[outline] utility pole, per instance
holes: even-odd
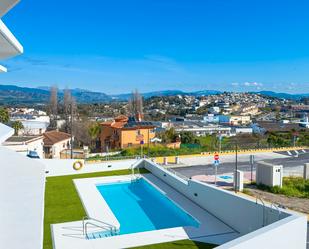
[[[219,153],[221,153],[222,143],[222,135],[220,132],[218,137],[219,139]]]
[[[149,155],[150,151],[149,153],[150,147],[150,132],[148,127],[148,147],[147,156],[149,159],[149,156],[150,154]]]
[[[236,140],[235,151],[235,157],[236,155],[235,162],[235,172],[234,179],[235,177],[234,182],[234,189],[236,194],[237,192],[238,176],[237,177],[238,163],[238,145]]]
[[[253,173],[254,159],[254,155],[250,155],[250,159],[251,171],[251,185],[253,182]]]
[[[73,105],[72,101],[70,105],[71,113],[71,121],[70,119],[71,123],[70,121],[71,131],[71,136],[70,141],[71,147],[70,145],[71,149],[70,147],[71,151],[70,150],[71,158],[72,160],[73,158]]]

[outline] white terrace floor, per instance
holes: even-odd
[[[107,248],[111,249],[116,248],[128,248],[132,247],[173,241],[186,239],[190,239],[219,245],[236,238],[240,235],[234,230],[212,215],[163,182],[152,174],[144,174],[143,177],[156,187],[168,197],[190,214],[200,222],[199,228],[191,227],[180,227],[129,234],[115,236],[97,239],[86,240],[83,234],[82,221],[78,221],[58,224],[53,224],[52,228],[54,248],[59,249],[69,248],[80,249],[91,248],[96,249]],[[85,209],[88,216],[110,223],[118,227],[119,223],[112,213],[100,194],[95,185],[101,183],[130,180],[132,176],[112,176],[110,177],[103,177],[79,179],[74,180],[76,186],[83,203]]]

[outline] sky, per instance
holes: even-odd
[[[70,0],[23,0],[2,19],[24,47],[24,54],[1,62],[10,72],[0,75],[0,84],[12,84],[31,87],[56,85],[61,88],[80,88],[112,94],[130,92],[134,89],[144,92],[172,89],[188,91],[209,90],[238,91],[252,91],[269,90],[278,92],[301,93],[309,93],[309,0],[119,0],[94,0],[90,1]]]

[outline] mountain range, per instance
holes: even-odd
[[[48,102],[50,93],[48,87],[28,88],[30,87],[21,87],[14,85],[0,85],[0,105],[3,104],[42,104]],[[101,92],[97,92],[83,89],[75,88],[77,89],[71,89],[71,93],[76,99],[80,103],[96,103],[114,101],[125,101],[129,99],[132,93],[119,94],[115,95],[109,95]],[[141,93],[144,98],[149,98],[155,96],[173,96],[178,95],[205,96],[209,95],[222,93],[221,91],[211,90],[197,91],[191,92],[187,92],[179,90],[165,90],[161,91],[156,91],[144,93]],[[262,91],[258,92],[254,92],[261,94],[272,97],[296,100],[298,100],[304,97],[309,97],[309,94],[296,94],[280,93],[269,91]],[[64,89],[60,89],[58,93],[60,100],[63,98]]]

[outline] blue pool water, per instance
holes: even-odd
[[[120,234],[125,234],[169,228],[183,226],[193,226],[198,227],[199,223],[192,217],[184,211],[144,179],[140,179],[135,182],[125,182],[109,184],[97,185],[97,188],[111,209],[120,224]]]

